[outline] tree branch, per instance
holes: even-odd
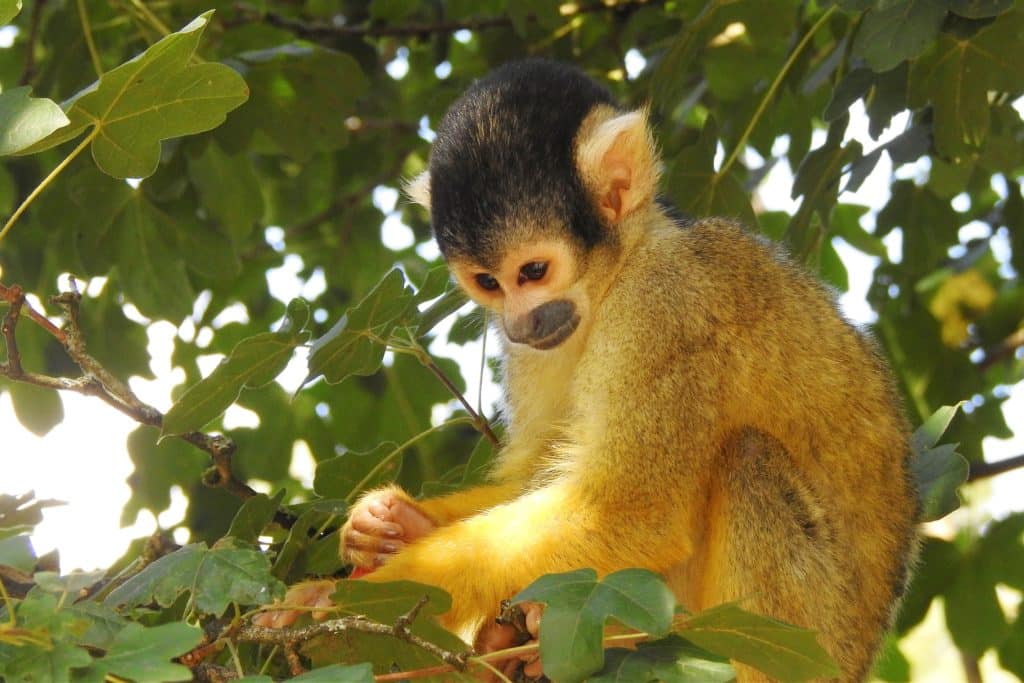
[[[971,463],[969,469],[968,482],[972,482],[991,477],[1016,469],[1024,467],[1024,454],[1015,456],[994,462],[977,462]]]
[[[447,35],[462,30],[476,31],[499,27],[509,27],[514,24],[510,16],[474,17],[456,20],[394,24],[337,25],[320,22],[308,22],[291,18],[272,12],[263,12],[245,3],[236,2],[234,7],[238,12],[276,27],[288,30],[300,37],[315,41],[321,39],[343,37],[412,37],[436,35]],[[563,15],[566,22],[579,15],[608,11],[622,13],[648,6],[662,5],[665,0],[619,0],[608,2],[600,2],[579,6],[574,10]],[[533,24],[538,20],[533,13],[527,15],[526,21]]]
[[[128,385],[108,371],[101,363],[88,353],[79,317],[81,296],[72,277],[70,290],[50,300],[64,311],[65,323],[60,329],[27,305],[23,289],[16,285],[8,287],[0,284],[0,298],[8,302],[9,308],[0,327],[7,352],[6,362],[0,364],[0,375],[16,381],[57,390],[70,391],[97,397],[137,422],[157,428],[162,426],[163,414],[137,397]],[[84,373],[80,378],[54,377],[25,370],[22,366],[16,335],[16,327],[23,311],[27,313],[28,317],[60,342],[69,356]],[[176,436],[209,454],[214,466],[203,478],[207,486],[222,488],[242,499],[253,497],[257,492],[235,476],[231,466],[231,459],[236,449],[235,443],[226,436],[193,431]],[[278,511],[274,520],[289,528],[294,521],[290,516]]]
[[[456,652],[445,649],[412,633],[410,626],[422,608],[430,598],[424,595],[408,612],[400,616],[392,626],[373,621],[361,616],[352,616],[326,620],[301,627],[281,628],[273,628],[247,624],[223,635],[240,642],[253,642],[278,645],[288,648],[321,635],[338,635],[348,632],[372,633],[391,636],[406,642],[427,652],[454,669],[461,671],[465,670],[472,653],[468,651]]]
[[[1006,337],[1002,342],[990,349],[983,349],[985,356],[977,366],[984,371],[1004,360],[1013,356],[1019,348],[1024,347],[1024,329],[1021,329]]]

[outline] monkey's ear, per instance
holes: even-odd
[[[430,180],[429,171],[425,171],[420,174],[406,183],[403,188],[407,196],[415,202],[419,204],[429,211],[430,209]]]
[[[660,165],[653,137],[648,127],[646,109],[607,118],[583,131],[577,147],[577,164],[582,177],[595,199],[602,215],[612,222],[617,222],[639,207],[653,200],[660,172]]]

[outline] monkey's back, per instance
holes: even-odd
[[[705,511],[695,516],[695,557],[669,574],[679,595],[693,609],[745,597],[764,613],[822,631],[822,640],[847,673],[841,680],[858,680],[865,675],[903,585],[913,552],[917,497],[909,467],[909,431],[888,370],[870,339],[840,316],[833,293],[791,261],[778,248],[726,220],[710,219],[679,228],[665,224],[632,254],[603,309],[626,311],[631,320],[607,325],[608,329],[630,329],[650,346],[651,363],[662,368],[649,378],[656,396],[651,405],[635,408],[663,413],[651,426],[670,419],[676,410],[706,416],[716,424],[711,463],[700,463],[701,454],[687,453],[687,436],[678,433],[678,458],[710,471],[703,486]],[[741,680],[759,680],[749,671]]]

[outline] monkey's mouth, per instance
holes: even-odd
[[[580,322],[580,315],[574,315],[552,332],[545,336],[537,339],[529,339],[525,342],[534,349],[543,350],[547,350],[556,347],[573,334]]]

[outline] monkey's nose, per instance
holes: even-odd
[[[574,303],[569,300],[557,300],[548,302],[537,307],[528,314],[506,325],[506,333],[510,340],[517,343],[525,343],[537,349],[547,349],[556,346],[571,335],[580,321]]]

